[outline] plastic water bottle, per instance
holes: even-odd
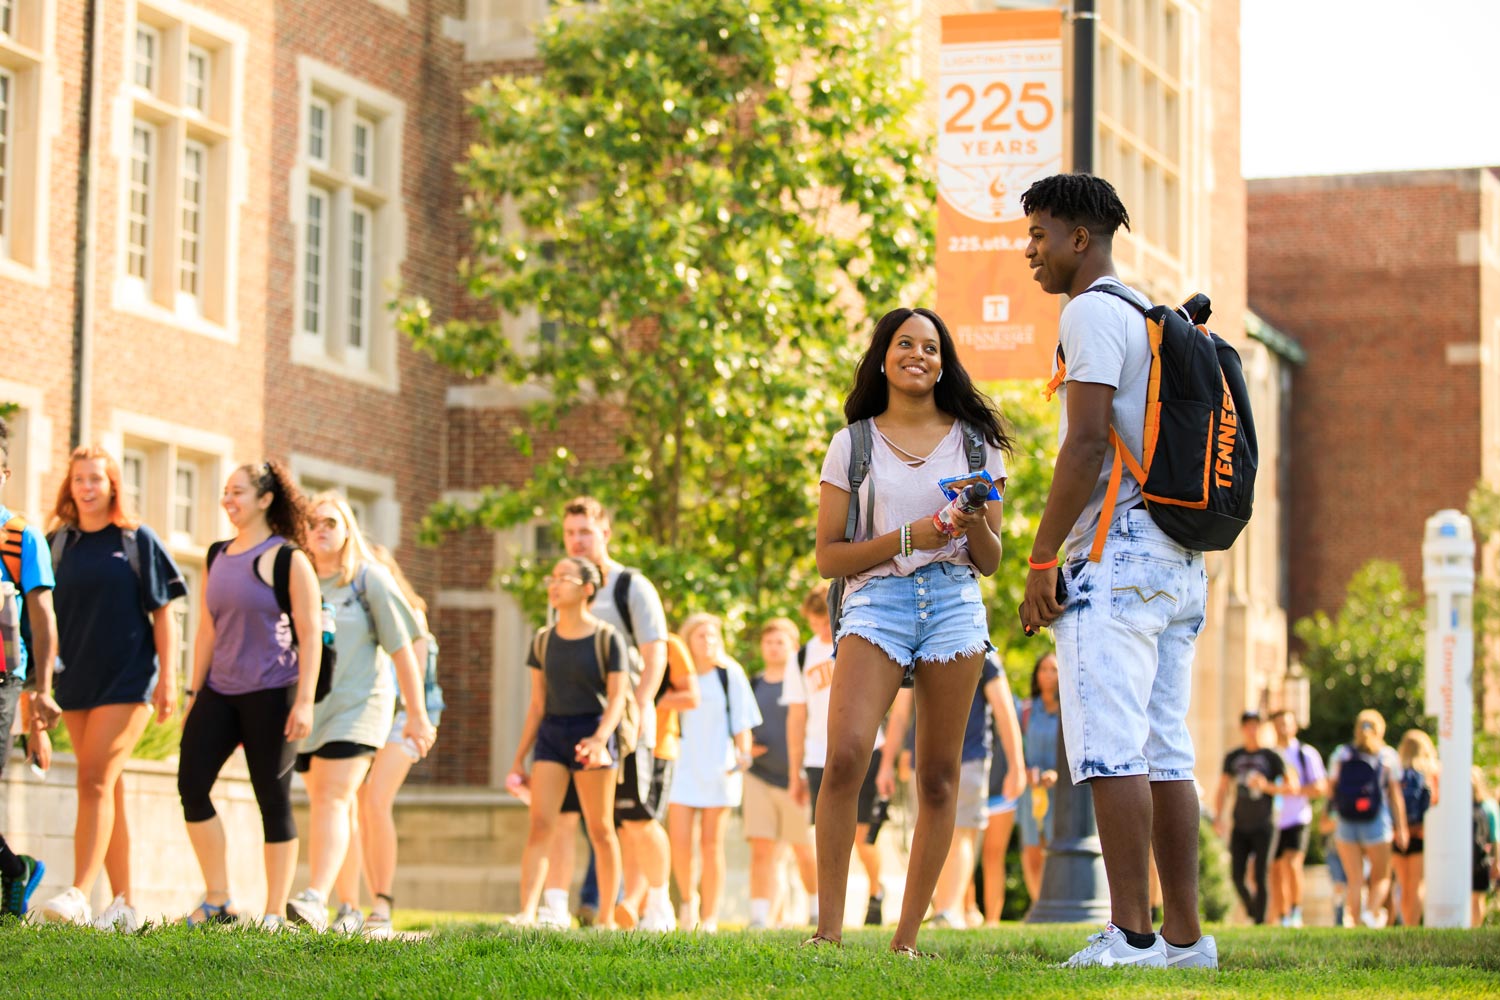
[[[954,537],[961,533],[955,522],[955,512],[961,511],[966,514],[972,513],[982,509],[990,493],[991,485],[985,482],[976,482],[965,488],[946,506],[934,515],[934,525],[945,534]]]

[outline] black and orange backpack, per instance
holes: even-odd
[[[1200,292],[1175,310],[1159,305],[1145,308],[1121,287],[1107,282],[1085,290],[1116,296],[1144,314],[1151,353],[1142,455],[1138,462],[1112,427],[1109,435],[1115,453],[1109,486],[1089,559],[1100,561],[1124,466],[1140,482],[1147,510],[1163,531],[1185,548],[1202,552],[1228,549],[1251,518],[1258,451],[1247,386],[1237,350],[1205,326],[1211,312],[1209,299]],[[1066,378],[1066,360],[1060,344],[1057,350],[1057,371],[1046,390],[1049,399]]]

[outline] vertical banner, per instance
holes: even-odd
[[[963,364],[976,380],[1049,377],[1059,314],[1059,300],[1036,285],[1023,252],[1029,237],[1019,198],[1033,181],[1063,170],[1063,59],[1061,10],[1052,9],[943,16],[939,79],[937,309],[953,333]]]

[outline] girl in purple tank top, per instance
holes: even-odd
[[[238,467],[227,480],[221,503],[237,534],[216,553],[203,590],[191,681],[186,689],[178,784],[189,835],[207,886],[203,902],[185,919],[188,925],[231,922],[239,918],[229,897],[224,831],[209,796],[220,770],[237,746],[243,746],[252,786],[263,817],[267,887],[263,925],[273,929],[283,927],[297,856],[297,836],[289,798],[296,743],[311,730],[315,686],[321,662],[319,585],[311,563],[302,551],[308,518],[306,500],[278,462]],[[291,620],[279,609],[272,584],[276,553],[287,544],[293,547],[290,578]]]

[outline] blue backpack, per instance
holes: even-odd
[[[1339,815],[1346,820],[1357,821],[1368,821],[1378,817],[1382,803],[1382,785],[1383,767],[1378,761],[1372,765],[1368,757],[1350,748],[1350,756],[1342,763],[1335,786],[1333,798]]]
[[[1402,774],[1401,786],[1408,824],[1421,824],[1426,812],[1431,804],[1431,791],[1423,774],[1414,768],[1405,768]]]

